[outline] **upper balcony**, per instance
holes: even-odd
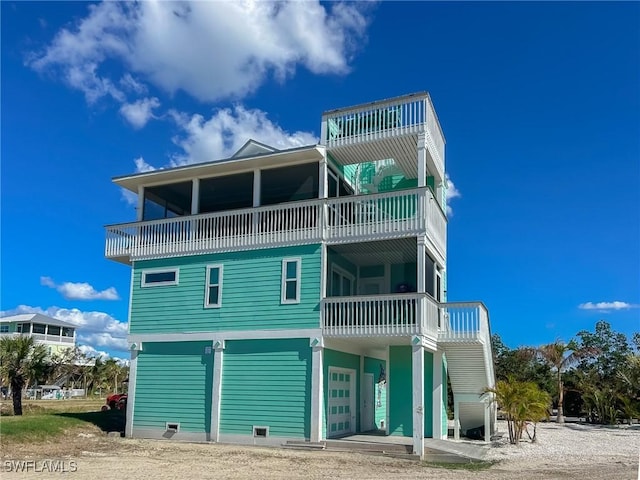
[[[446,218],[428,186],[379,194],[359,195],[291,202],[273,205],[177,217],[107,226],[105,256],[126,264],[135,259],[158,258],[210,252],[217,252],[325,242],[334,244],[411,237],[425,234],[432,249],[442,261],[446,258]]]
[[[354,165],[369,161],[393,159],[407,178],[416,178],[418,174],[416,158],[416,148],[420,134],[424,135],[427,148],[427,168],[440,180],[444,180],[445,140],[429,94],[424,92],[346,108],[328,111],[323,114],[322,121],[321,144],[326,145],[328,151],[337,163],[344,165]]]

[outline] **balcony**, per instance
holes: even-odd
[[[412,293],[410,294],[376,295],[329,298],[322,300],[322,324],[323,334],[329,337],[355,337],[427,335],[433,338],[437,337],[439,317],[440,313],[438,304],[425,293]],[[419,308],[425,313],[420,315]]]
[[[417,178],[416,154],[416,147],[419,134],[424,134],[429,153],[428,162],[431,169],[437,171],[440,179],[444,179],[444,152],[445,140],[429,95],[426,92],[327,112],[323,116],[323,130],[321,142],[338,162],[345,165],[389,158],[395,158],[398,164],[408,178]]]
[[[133,259],[161,258],[191,254],[265,248],[287,245],[318,243],[322,241],[329,243],[341,243],[399,238],[425,234],[435,250],[442,258],[446,258],[446,218],[430,189],[424,187],[379,194],[320,199],[229,211],[107,226],[105,256],[127,264]]]
[[[33,337],[37,341],[50,343],[73,344],[75,343],[75,338],[66,336],[46,334],[28,333],[12,332],[7,333],[0,333],[0,338],[2,337],[9,336],[14,337],[23,335],[27,336],[29,335]]]

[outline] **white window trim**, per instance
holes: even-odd
[[[155,269],[147,269],[141,271],[141,288],[146,288],[162,286],[173,286],[179,284],[179,268],[157,268]],[[162,272],[175,272],[175,281],[156,282],[148,283],[146,281],[146,275],[149,273],[160,273]]]
[[[281,304],[299,304],[301,296],[300,294],[301,290],[301,265],[302,259],[299,257],[291,257],[287,258],[283,258],[282,263],[281,288]],[[286,299],[286,268],[287,264],[295,261],[296,265],[296,300]]]
[[[223,277],[223,264],[211,264],[206,266],[205,287],[204,308],[220,308],[222,305]],[[209,283],[210,271],[216,268],[219,270],[218,279],[218,303],[209,303],[209,287],[213,285]]]

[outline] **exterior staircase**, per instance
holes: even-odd
[[[488,313],[486,307],[480,302],[456,302],[443,304],[445,321],[438,334],[438,344],[444,348],[447,362],[448,373],[454,397],[454,408],[459,424],[459,429],[464,433],[469,429],[485,426],[485,410],[488,408],[491,415],[490,430],[489,434],[493,433],[495,424],[495,404],[491,402],[493,398],[491,394],[484,393],[485,388],[494,388],[495,381]]]

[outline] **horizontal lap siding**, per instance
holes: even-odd
[[[320,247],[316,245],[302,246],[195,256],[135,262],[134,268],[130,333],[177,333],[181,332],[301,328],[319,328],[320,268]],[[299,304],[281,305],[282,258],[297,257],[302,258],[301,273],[301,300]],[[223,264],[222,304],[221,308],[204,308],[206,268],[207,264]],[[141,288],[141,271],[146,269],[179,267],[179,285]]]
[[[134,428],[165,428],[166,422],[179,422],[181,431],[198,432],[209,432],[211,420],[213,353],[205,353],[206,346],[211,347],[211,342],[170,342],[168,343],[145,343],[138,356],[134,410]]]
[[[242,434],[252,436],[254,426],[269,426],[269,436],[301,438],[310,438],[311,368],[311,350],[308,339],[288,339],[286,340],[261,340],[227,341],[224,353],[220,430],[221,434]]]

